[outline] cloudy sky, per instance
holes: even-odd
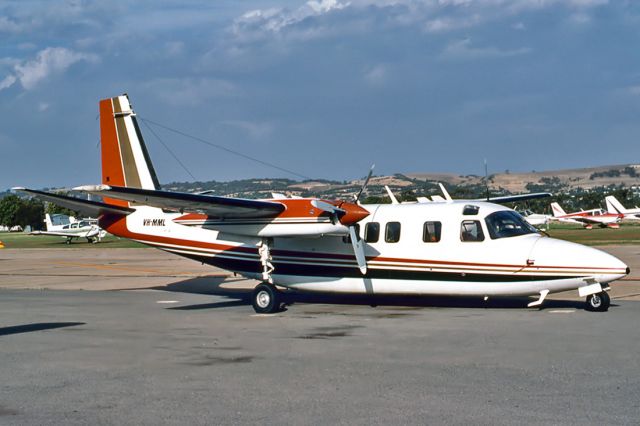
[[[596,0],[263,0],[88,1],[4,0],[0,10],[0,190],[16,185],[43,187],[98,183],[99,175],[97,103],[99,99],[127,92],[138,115],[147,122],[140,124],[161,182],[194,180],[162,144],[167,146],[197,180],[295,176],[245,159],[167,131],[149,122],[161,124],[306,176],[345,180],[365,175],[370,164],[376,163],[376,174],[438,171],[482,174],[484,157],[488,159],[490,171],[523,171],[640,162],[640,7],[637,2]]]

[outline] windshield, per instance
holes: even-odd
[[[536,228],[529,224],[521,215],[514,211],[499,211],[491,214],[486,217],[485,220],[489,233],[492,239],[496,239],[516,236],[534,233],[538,232]]]

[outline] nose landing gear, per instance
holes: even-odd
[[[590,311],[603,312],[607,311],[610,305],[610,297],[606,291],[602,291],[602,292],[589,295],[586,300],[586,309]]]

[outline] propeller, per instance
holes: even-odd
[[[334,225],[339,221],[339,217],[345,214],[346,211],[322,200],[315,199],[311,201],[311,205],[320,210],[330,213],[331,217],[331,221]]]
[[[363,240],[360,239],[356,231],[355,226],[349,226],[349,232],[350,238],[356,259],[357,263],[362,275],[365,275],[367,271],[367,267]]]
[[[357,264],[362,274],[365,275],[367,270],[366,260],[364,246],[364,242],[359,237],[355,225],[348,226],[349,234]],[[338,223],[340,216],[344,215],[347,211],[321,200],[315,199],[311,201],[311,205],[323,211],[330,213],[332,223],[334,224]]]
[[[374,167],[375,169],[375,164],[372,164],[372,165],[368,174],[360,190],[356,196],[355,197],[355,203],[357,204],[359,203],[359,199],[362,194],[366,188],[371,177],[373,173]]]

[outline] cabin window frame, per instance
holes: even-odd
[[[391,244],[399,242],[401,237],[401,222],[395,221],[391,221],[393,222],[387,222],[385,226],[385,233],[384,238],[386,243],[391,243]],[[391,226],[394,226],[397,225],[397,235],[395,235],[391,234],[392,230]]]
[[[423,225],[423,230],[422,239],[424,243],[437,243],[441,241],[442,221],[425,221]],[[428,229],[428,225],[434,224],[434,230],[433,235]],[[432,234],[433,238],[429,238]]]
[[[379,222],[375,222],[371,221],[373,222],[369,222],[365,225],[364,236],[364,240],[368,243],[376,243],[379,241],[380,237],[380,224]],[[371,234],[372,230],[370,229],[375,228],[375,230],[373,234]],[[373,237],[375,234],[375,240]]]
[[[486,237],[480,220],[462,220],[460,227],[460,240],[463,242],[483,242]],[[475,224],[477,230],[479,230],[478,236],[472,239],[465,238],[465,235],[471,235],[470,231],[465,231],[465,224]]]

